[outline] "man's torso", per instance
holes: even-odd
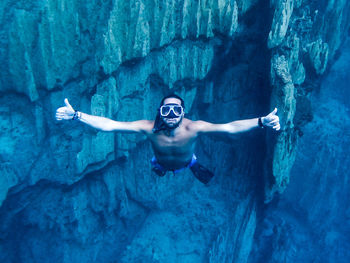
[[[191,161],[192,157],[194,151],[195,141],[197,137],[197,132],[191,128],[192,121],[188,119],[184,118],[179,127],[174,130],[174,134],[169,134],[168,131],[160,131],[156,133],[150,132],[147,133],[147,137],[151,142],[154,153],[158,163],[164,167],[170,170],[179,169],[187,165]]]

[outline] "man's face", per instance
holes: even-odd
[[[181,122],[183,118],[184,114],[183,112],[182,115],[178,117],[168,118],[160,116],[165,124],[168,128],[176,128]],[[175,105],[181,106],[181,100],[180,100],[176,98],[168,98],[164,101],[163,105],[167,105],[168,104],[172,105],[177,104]]]

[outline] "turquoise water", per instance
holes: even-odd
[[[7,0],[0,3],[0,215],[0,263],[88,263],[93,262],[116,263],[232,263],[348,263],[350,259],[350,199],[349,191],[350,101],[350,42],[349,37],[350,3],[346,1],[272,1],[268,4],[262,1],[95,1],[86,3],[59,1],[14,2]],[[277,106],[283,130],[277,133],[269,129],[257,129],[241,134],[202,134],[197,141],[195,153],[200,163],[216,174],[207,186],[198,181],[189,169],[159,177],[152,172],[150,161],[153,155],[150,144],[142,134],[98,131],[77,121],[55,121],[56,108],[64,106],[63,99],[67,97],[74,108],[83,112],[122,121],[143,119],[154,120],[161,97],[175,91],[185,99],[187,118],[220,123],[263,116]]]
[[[345,44],[341,54],[322,80],[320,89],[311,95],[311,105],[313,109],[313,119],[303,130],[303,136],[300,138],[296,160],[291,173],[290,183],[285,192],[266,211],[261,234],[261,239],[256,251],[265,250],[264,254],[260,256],[258,262],[271,262],[271,257],[276,262],[348,262],[350,257],[350,245],[348,235],[350,230],[349,219],[349,195],[347,190],[349,186],[349,173],[350,115],[349,90],[347,86],[350,81],[348,71],[350,67],[350,44],[349,39]],[[283,259],[274,257],[273,249],[283,250]],[[279,231],[279,238],[274,238]]]

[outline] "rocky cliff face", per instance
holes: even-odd
[[[264,218],[257,231],[259,237],[251,257],[253,262],[279,262],[283,261],[290,262],[346,262],[350,259],[348,236],[350,227],[349,222],[349,197],[348,193],[349,181],[349,174],[348,170],[349,164],[349,133],[350,129],[349,100],[349,92],[348,85],[350,78],[348,73],[350,65],[350,44],[349,39],[345,42],[342,52],[322,80],[320,88],[310,96],[313,115],[313,120],[303,128],[303,134],[299,141],[295,164],[291,170],[290,183],[283,194],[267,208]]]
[[[253,0],[163,1],[94,1],[87,3],[66,0],[29,2],[5,0],[0,3],[0,53],[1,65],[0,90],[1,94],[0,181],[0,260],[4,262],[62,262],[277,262],[282,254],[287,262],[297,262],[288,244],[301,244],[292,234],[302,232],[303,227],[285,231],[292,223],[270,219],[273,214],[285,221],[283,204],[296,203],[304,209],[321,205],[321,199],[309,199],[315,189],[304,186],[306,203],[292,199],[297,187],[292,182],[304,183],[302,177],[290,175],[303,173],[311,178],[306,183],[326,188],[328,177],[320,181],[312,179],[316,173],[326,172],[318,164],[310,174],[303,171],[303,164],[313,161],[298,155],[298,141],[306,143],[314,137],[310,127],[317,126],[317,116],[309,126],[303,126],[321,113],[310,106],[321,102],[310,97],[317,90],[327,90],[321,80],[335,60],[349,29],[350,3],[344,0],[328,1],[275,0],[270,2]],[[143,136],[102,132],[91,129],[74,122],[57,123],[53,114],[67,96],[75,108],[85,112],[123,121],[154,118],[158,104],[163,96],[174,91],[184,97],[189,118],[225,122],[267,114],[270,109],[277,106],[283,129],[279,134],[261,130],[233,137],[217,136],[199,138],[196,153],[203,163],[215,172],[216,176],[206,188],[187,171],[175,177],[169,174],[161,179],[150,172],[149,160],[153,154]],[[328,244],[332,249],[343,237],[337,228],[325,235],[319,249]],[[336,220],[331,219],[310,234],[302,236],[304,243],[311,242]],[[313,208],[310,222],[314,224],[327,210]],[[275,192],[288,197],[276,205]],[[333,212],[340,207],[331,205],[332,198],[327,202]],[[300,146],[308,149],[310,155],[319,149]],[[327,139],[334,130],[323,133]],[[321,145],[323,136],[315,145]],[[329,141],[336,148],[337,142]],[[259,246],[260,242],[271,246]]]

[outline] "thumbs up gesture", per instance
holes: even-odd
[[[277,131],[281,129],[280,128],[279,117],[275,114],[277,113],[277,109],[276,107],[273,111],[266,116],[262,118],[262,124],[266,127],[271,127]]]
[[[73,108],[69,103],[67,98],[66,97],[64,101],[65,105],[66,106],[58,108],[56,112],[56,120],[60,121],[61,120],[71,120],[73,117],[75,113],[74,109]]]

